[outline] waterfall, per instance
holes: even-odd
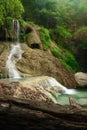
[[[20,29],[20,25],[18,20],[14,20],[13,18],[12,26],[12,30],[13,34],[12,33],[13,37],[15,37],[16,40],[19,44],[19,39]]]
[[[21,59],[23,51],[21,48],[20,44],[19,43],[19,37],[20,29],[20,25],[18,20],[13,20],[12,25],[12,29],[14,33],[15,34],[11,34],[16,36],[16,38],[17,43],[16,44],[12,44],[11,46],[10,55],[9,53],[8,58],[6,62],[6,67],[8,70],[9,75],[8,73],[9,77],[10,78],[21,78],[21,77],[16,68],[16,64],[19,59]]]
[[[58,87],[61,87],[62,91],[62,93],[69,94],[75,94],[77,92],[73,89],[69,89],[64,86],[55,79],[56,78],[50,77],[48,80],[49,83],[51,87],[53,87],[57,90]]]
[[[15,66],[18,60],[21,59],[23,51],[21,49],[20,44],[14,45],[12,44],[10,53],[6,62],[6,67],[8,70],[9,74],[9,78],[20,78],[21,77],[16,68],[16,66]]]

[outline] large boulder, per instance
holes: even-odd
[[[75,79],[80,87],[86,87],[87,85],[87,73],[79,72],[78,71],[75,75]]]

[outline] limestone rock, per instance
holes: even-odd
[[[5,80],[3,83],[3,80],[0,81],[1,82],[0,85],[0,94],[8,95],[9,97],[9,95],[14,97],[23,99],[27,99],[31,100],[29,99],[36,101],[34,100],[41,101],[45,101],[49,102],[50,101],[56,103],[58,103],[57,98],[58,100],[58,96],[64,93],[70,94],[70,90],[72,91],[72,89],[69,89],[66,88],[61,84],[57,81],[56,80],[55,78],[48,76],[35,76],[37,77],[32,77],[28,78],[30,77],[24,79],[20,79],[20,80],[15,79],[15,82],[11,81],[10,83],[9,80],[5,83],[4,84]],[[67,91],[69,90],[69,92]]]
[[[23,77],[24,76],[38,76],[45,75],[53,77],[57,80],[62,84],[67,87],[74,88],[77,86],[74,76],[71,71],[67,70],[63,64],[56,58],[49,53],[49,52],[37,49],[33,49],[29,48],[26,44],[22,44],[22,49],[24,52],[22,56],[22,59],[19,60],[17,64],[17,68]]]
[[[87,73],[79,72],[78,71],[75,75],[75,79],[79,85],[80,87],[84,87],[87,86]]]
[[[24,52],[22,56],[22,60],[21,58],[17,63],[16,66],[21,76],[25,77],[28,76],[26,77],[33,76],[43,76],[45,75],[53,77],[62,84],[67,87],[71,88],[75,88],[77,85],[77,84],[75,80],[74,76],[71,71],[67,70],[63,64],[56,58],[50,53],[48,51],[44,51],[39,49],[34,49],[36,48],[33,49],[27,46],[27,44],[23,44],[23,42],[21,45]],[[1,68],[5,68],[6,66],[6,61],[8,57],[10,50],[10,45],[9,43],[3,44],[5,43],[0,43],[0,45],[1,45],[7,48],[3,48],[2,46],[3,49],[0,54],[0,71],[1,69]],[[5,46],[8,45],[7,47]]]
[[[57,99],[56,99],[54,95],[53,97],[53,93],[58,92],[56,91],[62,92],[62,89],[59,85],[59,87],[54,86],[54,90],[53,87],[49,82],[48,84],[48,79],[50,79],[50,77],[46,76],[40,76],[42,77],[37,77],[27,78],[24,80],[23,80],[12,82],[9,83],[9,82],[4,83],[3,80],[0,84],[0,94],[9,96],[10,94],[10,96],[22,99],[27,99],[35,101],[41,101],[52,102],[57,103]]]
[[[42,49],[42,43],[40,39],[40,37],[39,30],[36,28],[29,24],[26,25],[25,34],[27,34],[26,41],[28,46],[32,48]]]

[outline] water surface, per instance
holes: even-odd
[[[69,96],[73,98],[78,104],[84,107],[87,107],[87,89],[73,89],[75,90],[75,94],[70,94],[72,95],[65,94],[59,95],[58,99],[58,103],[62,105],[69,105],[70,104],[69,101]]]
[[[72,97],[76,102],[77,103],[83,107],[87,107],[87,89],[72,89],[76,92],[75,93],[69,94],[63,94],[65,93],[58,95],[58,99],[57,100],[58,104],[65,105],[69,105],[70,104],[69,101],[69,97]],[[22,77],[24,78],[12,78],[4,79],[0,79],[0,82],[5,82],[6,83],[10,82],[23,81],[28,80],[28,81],[32,79],[33,78],[35,77],[24,77],[26,78]]]

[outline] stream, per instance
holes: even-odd
[[[76,93],[74,94],[69,95],[67,94],[63,94],[58,97],[58,103],[62,105],[69,105],[70,104],[69,101],[69,96],[73,98],[76,102],[77,103],[83,107],[87,107],[87,89],[74,89]]]
[[[69,101],[69,97],[72,97],[76,102],[78,104],[83,107],[87,107],[87,89],[84,88],[80,89],[67,89],[71,91],[72,90],[75,92],[73,93],[68,93],[70,94],[65,93],[57,94],[57,91],[56,93],[58,96],[57,100],[58,104],[65,105],[69,105],[70,104]],[[0,79],[0,83],[1,82],[7,83],[14,82],[22,81],[20,82],[25,81],[30,81],[35,77],[26,77],[24,78],[12,78],[4,79]]]

